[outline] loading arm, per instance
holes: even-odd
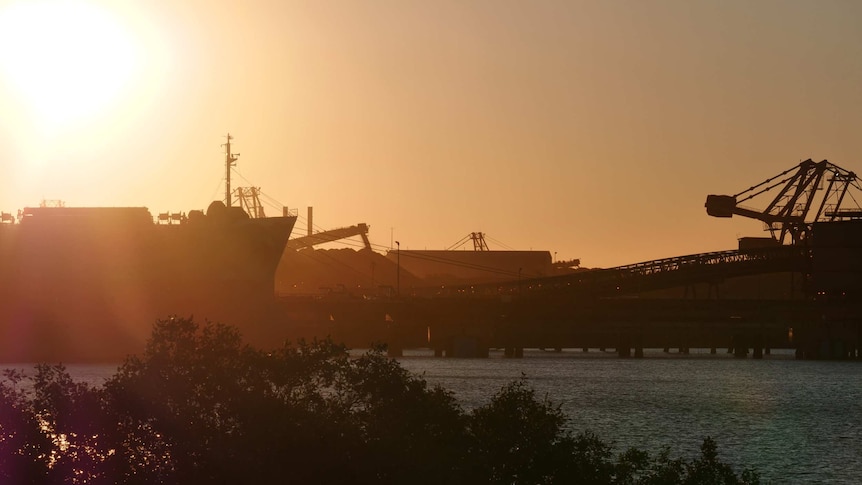
[[[351,237],[358,236],[362,238],[365,248],[370,249],[371,247],[370,242],[367,236],[370,227],[364,223],[357,224],[357,225],[320,232],[292,239],[287,242],[287,248],[296,250]]]

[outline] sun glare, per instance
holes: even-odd
[[[80,121],[103,113],[132,80],[137,63],[136,48],[130,37],[110,11],[90,2],[70,0],[18,1],[0,8],[0,75],[21,101],[45,129]]]

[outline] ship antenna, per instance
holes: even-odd
[[[231,154],[231,141],[233,137],[228,133],[226,137],[225,151],[225,168],[226,172],[225,179],[225,203],[227,207],[231,207],[232,204],[230,174],[231,176],[231,167],[234,166],[240,154]]]

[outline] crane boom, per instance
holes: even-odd
[[[862,210],[852,192],[862,192],[855,174],[825,160],[817,163],[809,159],[735,195],[708,195],[705,204],[708,215],[725,218],[736,215],[762,221],[775,240],[783,244],[789,238],[790,243],[797,244],[805,240],[812,223],[840,219],[862,218]],[[740,206],[739,203],[749,201],[780,186],[779,192],[767,205],[765,209],[759,210]],[[847,208],[848,203],[856,206]],[[824,180],[828,184],[823,187]]]
[[[292,239],[287,242],[287,248],[296,250],[343,239],[355,236],[361,236],[365,248],[370,249],[371,245],[367,235],[369,231],[369,227],[366,223],[361,223],[353,226],[324,231]]]

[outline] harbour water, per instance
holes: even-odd
[[[434,358],[429,351],[410,351],[400,361],[405,368],[452,391],[466,410],[483,404],[510,381],[525,377],[540,397],[546,396],[569,416],[572,431],[590,430],[622,452],[631,445],[654,453],[669,445],[673,456],[691,457],[697,454],[704,437],[711,436],[719,445],[720,458],[740,471],[746,466],[758,470],[765,483],[862,483],[862,362],[798,361],[788,352],[774,352],[760,360],[740,359],[721,353],[714,355],[694,349],[687,355],[647,350],[645,359],[620,359],[613,352],[603,353],[594,349],[587,353],[570,349],[559,353],[527,349],[523,359],[507,359],[493,350],[488,359],[454,359]],[[98,386],[116,370],[116,366],[68,365],[68,370],[76,378]]]
[[[527,350],[523,359],[505,359],[500,352],[487,359],[437,359],[419,354],[400,359],[406,369],[423,374],[428,381],[452,390],[466,408],[481,405],[507,383],[524,375],[539,396],[546,396],[569,416],[572,431],[591,430],[604,440],[613,442],[618,452],[634,446],[654,453],[669,445],[673,456],[694,457],[705,436],[711,436],[719,445],[720,458],[740,471],[746,466],[758,470],[765,483],[862,483],[862,362],[796,361],[790,352],[774,353],[761,359],[736,359],[726,354],[712,355],[692,349],[692,354],[684,355],[647,350],[645,359],[620,359],[613,353],[566,351],[559,353]]]

